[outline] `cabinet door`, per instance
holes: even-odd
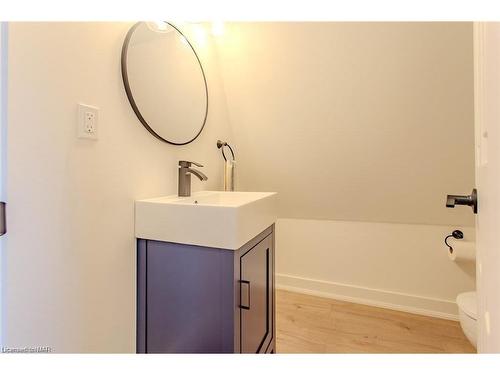
[[[241,353],[256,353],[265,352],[272,338],[273,326],[273,274],[273,236],[269,235],[240,258],[240,300],[241,348]]]
[[[234,325],[233,321],[234,295],[233,281],[234,273],[234,251],[153,241],[148,241],[146,257],[146,288],[145,323],[145,353],[226,353],[233,352],[234,344]]]

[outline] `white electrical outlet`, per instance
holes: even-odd
[[[78,138],[94,139],[98,139],[98,114],[99,108],[92,106],[79,103],[78,108]]]

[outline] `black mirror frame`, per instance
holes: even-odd
[[[123,81],[127,97],[137,117],[141,123],[153,136],[162,141],[174,145],[185,145],[194,141],[202,132],[206,123],[208,112],[208,87],[204,70],[200,60],[195,50],[192,45],[183,33],[171,23],[163,21],[168,25],[175,29],[186,41],[193,52],[198,62],[203,78],[205,87],[206,101],[205,100],[206,107],[203,122],[197,134],[189,141],[181,143],[172,142],[164,138],[154,131],[144,118],[141,113],[134,99],[129,83],[127,68],[127,55],[129,43],[135,29],[142,23],[142,21],[134,24],[128,32],[123,43],[121,57],[121,69]]]

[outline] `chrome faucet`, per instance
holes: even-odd
[[[191,174],[193,174],[197,177],[202,181],[208,180],[208,177],[200,171],[195,169],[191,168],[192,163],[193,164],[198,167],[202,167],[204,166],[196,162],[184,161],[179,161],[178,190],[178,196],[185,197],[189,197],[191,194]]]

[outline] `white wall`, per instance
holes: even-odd
[[[448,210],[443,203],[446,192],[470,192],[474,181],[472,26],[468,23],[242,23],[229,25],[218,46],[238,154],[240,185],[244,188],[272,189],[280,192],[280,213],[281,217],[407,223],[474,225],[469,209]]]
[[[447,248],[443,244],[444,237],[455,229],[463,230],[466,240],[474,242],[474,229],[469,227],[340,221],[292,219],[279,219],[277,226],[277,284],[281,288],[373,305],[439,317],[455,319],[458,313],[454,299],[458,292],[472,290],[476,264],[472,262],[452,262],[448,260]]]
[[[448,263],[442,241],[444,233],[455,226],[473,227],[473,216],[469,208],[445,209],[446,193],[469,193],[474,183],[472,24],[466,23],[241,23],[226,25],[226,34],[217,42],[238,160],[239,190],[278,191],[280,220],[277,269],[280,274],[366,288],[380,287],[389,292],[413,294],[429,299],[438,298],[453,303],[458,292],[474,289],[474,277]],[[354,234],[360,225],[371,235],[376,229],[383,231],[371,241],[361,244],[356,238],[339,240],[340,228]],[[350,263],[342,262],[346,255],[360,257],[373,267],[363,268],[354,260]],[[408,230],[402,230],[400,224],[415,224],[420,237],[415,239]],[[310,251],[304,242],[312,232],[318,237],[313,239],[317,251]],[[416,250],[422,258],[414,265],[394,260],[414,259]],[[444,284],[432,288],[429,280],[443,280]],[[373,249],[384,248],[384,258]],[[329,264],[343,264],[343,272],[338,268]],[[435,314],[449,314],[445,308]],[[409,236],[404,242],[401,233]],[[409,240],[413,246],[403,246]]]
[[[206,71],[210,94],[210,107],[206,128],[194,143],[183,147],[167,145],[152,137],[140,124],[126,98],[120,71],[120,56],[123,39],[131,23],[10,23],[9,64],[8,174],[7,188],[9,207],[7,247],[4,256],[6,273],[4,277],[4,319],[5,345],[12,347],[37,346],[51,346],[57,352],[135,352],[135,270],[134,199],[177,193],[177,162],[181,159],[194,160],[206,165],[204,171],[210,178],[203,185],[193,179],[193,189],[220,189],[222,174],[221,156],[215,145],[217,139],[230,137],[224,97],[214,56],[209,44],[200,46],[198,50]],[[76,118],[78,101],[100,107],[98,141],[76,139]]]

